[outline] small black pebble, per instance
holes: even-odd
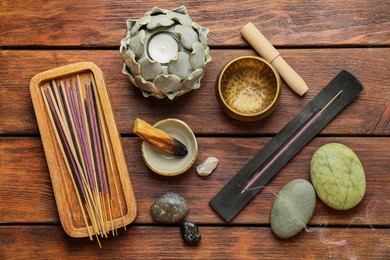
[[[201,237],[197,224],[194,223],[190,221],[184,221],[180,223],[180,229],[184,242],[189,245],[198,245],[200,241]]]

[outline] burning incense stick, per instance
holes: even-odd
[[[247,184],[241,192],[241,194],[247,191],[262,175],[283,153],[287,151],[291,146],[306,130],[308,128],[319,118],[324,110],[342,93],[342,89],[318,112],[312,117],[309,121],[282,149],[265,165],[263,169],[252,178]]]

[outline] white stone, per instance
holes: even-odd
[[[218,159],[214,157],[208,157],[202,164],[198,165],[196,169],[198,174],[198,175],[203,176],[209,176],[217,166],[218,162]]]

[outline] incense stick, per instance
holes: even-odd
[[[115,222],[114,207],[119,207],[121,219],[126,230],[117,181],[115,175],[117,170],[114,166],[114,157],[111,144],[108,138],[107,129],[98,92],[92,74],[89,80],[83,78],[85,85],[81,84],[80,74],[75,78],[47,83],[41,87],[41,92],[54,134],[62,155],[79,204],[88,235],[92,241],[92,230],[98,241],[100,248],[101,246],[98,236],[107,237],[111,229],[113,235],[117,234],[117,226]],[[117,198],[114,203],[111,192],[110,183],[110,177],[113,181]]]
[[[90,231],[88,223],[84,209],[82,206],[83,205],[82,200],[79,193],[77,192],[76,194],[78,202],[81,207],[81,209],[84,221],[86,225],[87,229],[88,236],[90,237],[90,240],[92,240],[92,235]],[[43,88],[42,86],[41,90],[45,105],[48,109],[48,113],[50,121],[52,125],[56,125],[50,109],[49,108],[49,104],[45,93]],[[65,158],[67,153],[65,152],[61,141],[58,144],[61,152]],[[65,164],[68,170],[68,172],[73,172],[73,171],[67,160],[65,160]],[[60,140],[60,138],[58,130],[55,130],[54,133],[55,135],[57,140]],[[72,183],[74,187],[77,187],[76,183],[73,177],[73,175],[70,175]]]
[[[306,130],[308,128],[319,118],[324,110],[342,93],[342,89],[319,111],[309,120],[307,124],[305,124],[303,128],[285,145],[264,167],[261,171],[254,176],[247,184],[241,192],[241,194],[247,191],[262,175],[283,153],[287,151],[290,147]]]
[[[113,154],[112,156],[113,151],[109,148],[111,147],[107,132],[107,126],[105,120],[102,120],[101,129],[104,142],[104,146],[105,150],[104,150],[107,154],[108,161],[110,166],[107,170],[111,171],[113,179],[115,189],[120,212],[120,214],[123,224],[124,230],[126,230],[126,228],[123,211],[122,206],[120,202],[118,185],[117,183],[115,171],[113,163]],[[90,79],[93,87],[92,87],[95,97],[98,97],[98,92],[93,75],[91,73],[90,75]],[[97,107],[98,115],[100,118],[104,118],[103,112],[102,109],[101,104],[100,102],[96,102]],[[111,219],[112,231],[117,233],[115,222],[115,220]],[[113,210],[113,203],[112,198],[110,195],[110,205],[111,213]],[[110,194],[111,195],[111,191]]]
[[[77,194],[77,188],[82,187],[80,193],[81,191],[83,201],[92,224],[94,224],[93,219],[95,218],[93,214],[93,204],[93,200],[91,200],[91,192],[88,186],[86,186],[86,181],[85,177],[83,173],[82,167],[77,159],[77,151],[74,143],[72,142],[74,138],[70,138],[71,134],[70,129],[65,122],[65,116],[60,112],[69,112],[69,109],[62,110],[57,106],[61,105],[58,103],[60,99],[53,94],[52,88],[48,88],[44,92],[48,101],[49,106],[48,109],[50,109],[55,121],[55,126],[54,130],[59,131],[61,139],[58,139],[58,143],[63,144],[65,148],[64,151],[66,152],[64,157],[68,159],[73,167],[72,166],[71,178],[78,180],[74,186]],[[94,232],[96,229],[95,225],[92,225]],[[56,84],[52,84],[56,87]],[[85,223],[88,225],[88,222]]]

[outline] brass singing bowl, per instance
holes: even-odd
[[[279,102],[281,94],[281,82],[279,74],[273,66],[268,62],[261,58],[253,56],[241,56],[227,63],[222,69],[217,77],[215,91],[216,89],[216,97],[223,111],[234,119],[242,121],[254,121],[262,119],[266,117],[272,113]]]

